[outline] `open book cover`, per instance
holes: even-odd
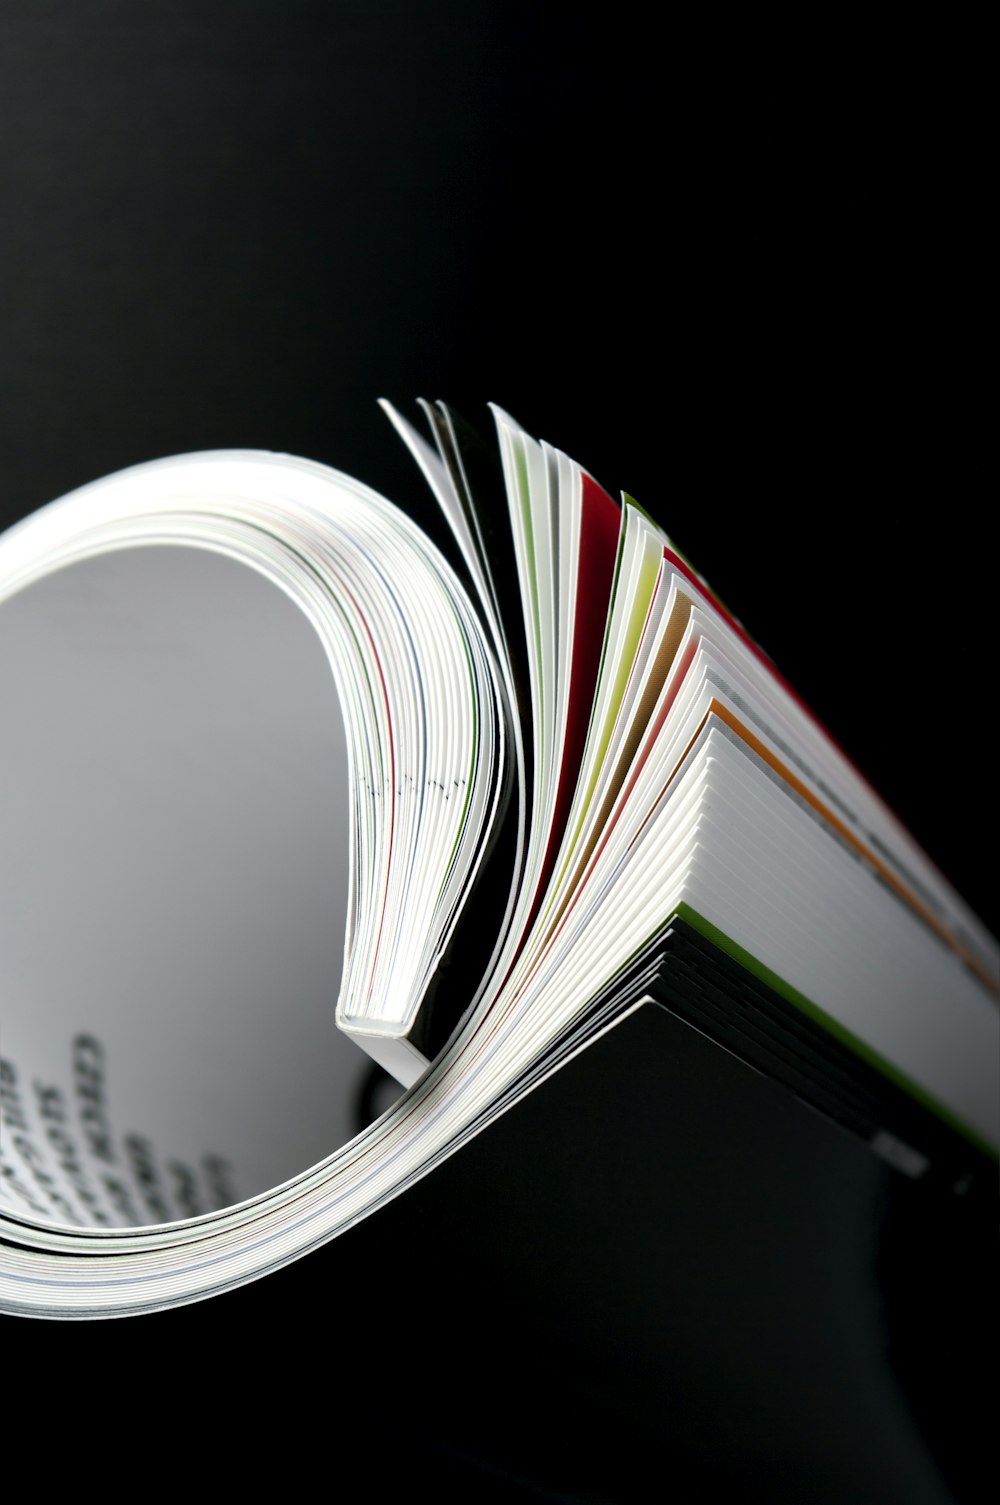
[[[0,538],[0,702],[4,708],[0,1091],[0,1310],[34,1316],[113,1316],[189,1302],[264,1275],[357,1224],[435,1169],[539,1085],[642,1011],[664,1011],[845,1130],[896,1174],[970,1201],[992,1195],[999,1132],[997,944],[652,515],[627,496],[617,503],[582,467],[494,409],[495,440],[487,443],[443,405],[422,404],[421,428],[386,406],[452,531],[449,558],[397,508],[357,480],[301,458],[249,451],[194,454],[131,468],[53,503]]]

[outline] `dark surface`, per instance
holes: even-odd
[[[858,1140],[651,1003],[603,1037],[413,1189],[318,1253],[257,1283],[178,1311],[100,1324],[6,1321],[6,1362],[69,1384],[76,1375],[107,1388],[76,1399],[67,1424],[74,1429],[95,1405],[125,1431],[145,1427],[179,1449],[193,1435],[213,1439],[219,1462],[326,1447],[328,1475],[359,1465],[379,1500],[405,1479],[427,1481],[435,1499],[541,1498],[603,1502],[734,1497],[751,1501],[931,1505],[991,1498],[993,1397],[982,1373],[995,1327],[992,1222],[918,1184],[904,1182]],[[232,1432],[220,1414],[236,1403]]]
[[[619,7],[592,23],[577,8],[520,4],[61,2],[10,0],[0,20],[0,288],[0,477],[10,521],[72,487],[136,461],[203,447],[249,446],[299,452],[361,476],[435,527],[413,470],[374,403],[442,396],[479,424],[490,398],[657,515],[990,924],[997,919],[974,722],[992,654],[992,561],[978,524],[985,484],[973,443],[984,417],[974,369],[974,99],[956,97],[947,37],[785,33],[675,22],[655,41]],[[786,1140],[755,1106],[722,1135],[739,1068],[719,1054],[724,1080],[667,1094],[672,1119],[650,1125],[649,1182],[599,1167],[597,1189],[581,1174],[603,1119],[597,1110],[544,1126],[563,1146],[533,1192],[493,1135],[372,1227],[245,1291],[169,1315],[104,1326],[2,1323],[4,1374],[73,1437],[80,1479],[101,1477],[108,1431],[140,1431],[155,1471],[190,1480],[194,1439],[205,1439],[220,1466],[257,1449],[327,1446],[332,1482],[344,1449],[389,1478],[395,1424],[365,1432],[376,1379],[411,1406],[412,1470],[471,1498],[693,1498],[718,1479],[749,1497],[865,1499],[845,1470],[854,1441],[863,1350],[875,1376],[890,1353],[928,1439],[970,1473],[966,1398],[950,1381],[982,1355],[981,1272],[956,1280],[963,1235],[852,1150],[806,1176],[811,1233],[789,1228],[753,1176]],[[358,1299],[339,1290],[345,1262],[375,1271],[397,1235],[414,1274],[391,1322],[374,1272]],[[845,1266],[808,1379],[778,1385],[772,1326],[811,1335]],[[923,1483],[888,1494],[872,1431],[861,1444],[870,1498],[935,1498],[936,1465],[907,1443]],[[607,1119],[639,1134],[653,1088],[624,1068]],[[783,1155],[809,1157],[811,1117],[799,1110]],[[473,1215],[484,1198],[511,1209],[495,1226]],[[475,1305],[476,1322],[448,1316],[452,1290]],[[774,1285],[753,1285],[776,1251]],[[636,1234],[637,1201],[655,1226]]]

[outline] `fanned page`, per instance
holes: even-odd
[[[347,476],[293,457],[244,452],[181,457],[124,472],[51,505],[0,541],[0,695],[10,708],[5,823],[0,1222],[0,1306],[33,1315],[112,1315],[194,1299],[260,1275],[340,1232],[412,1184],[635,1009],[662,1005],[866,1140],[903,1175],[937,1178],[958,1192],[991,1184],[998,1140],[998,946],[651,516],[628,498],[617,504],[583,468],[494,408],[495,455],[444,406],[422,405],[429,438],[386,407],[444,512],[456,544],[452,564],[396,508]],[[379,1088],[370,1056],[400,1083]]]
[[[996,1104],[992,1072],[985,1066],[973,1084],[966,1049],[996,1054],[996,952],[988,936],[762,653],[648,515],[627,498],[621,510],[578,465],[529,437],[499,409],[497,419],[521,587],[529,674],[534,776],[528,798],[530,829],[521,896],[493,986],[529,987],[538,967],[558,965],[560,980],[614,977],[669,918],[654,908],[650,928],[639,905],[603,953],[580,952],[608,899],[598,885],[615,860],[640,892],[658,883],[657,864],[643,854],[684,770],[703,770],[696,825],[686,835],[688,872],[680,902],[688,919],[783,981],[789,995],[804,999],[839,1037],[980,1144],[996,1142]],[[770,868],[762,872],[748,859],[773,833],[772,817],[748,798],[742,812],[757,810],[765,828],[741,850],[717,815],[734,755],[777,793],[787,844],[774,843]],[[790,936],[806,932],[806,918],[789,923],[805,878],[794,862],[796,822],[809,846],[815,898],[800,962],[791,960]],[[844,947],[833,919],[853,895],[852,943]],[[728,904],[719,864],[734,868],[736,910]],[[751,917],[771,888],[770,921],[751,929]],[[952,1013],[935,1003],[935,988],[948,988]],[[899,908],[917,928],[899,931]],[[580,935],[566,955],[567,937]],[[628,909],[628,889],[617,890]]]

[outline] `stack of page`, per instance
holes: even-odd
[[[111,1316],[189,1301],[258,1277],[332,1238],[406,1189],[636,1008],[663,1007],[867,1142],[900,1173],[967,1195],[991,1184],[999,1137],[997,944],[649,513],[626,496],[619,506],[581,466],[493,409],[497,445],[487,446],[444,405],[422,404],[422,432],[387,406],[454,535],[449,558],[394,505],[352,478],[301,458],[257,452],[214,452],[161,460],[113,475],[46,507],[0,539],[0,705],[4,706],[0,878],[0,1310],[42,1316]]]

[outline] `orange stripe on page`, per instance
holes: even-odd
[[[888,866],[825,804],[747,727],[723,703],[713,699],[699,729],[699,735],[709,715],[715,714],[722,721],[817,812],[831,828],[877,872],[882,879],[923,921],[930,929],[956,953],[977,977],[995,996],[1000,997],[1000,987],[978,958],[966,948],[938,918]]]

